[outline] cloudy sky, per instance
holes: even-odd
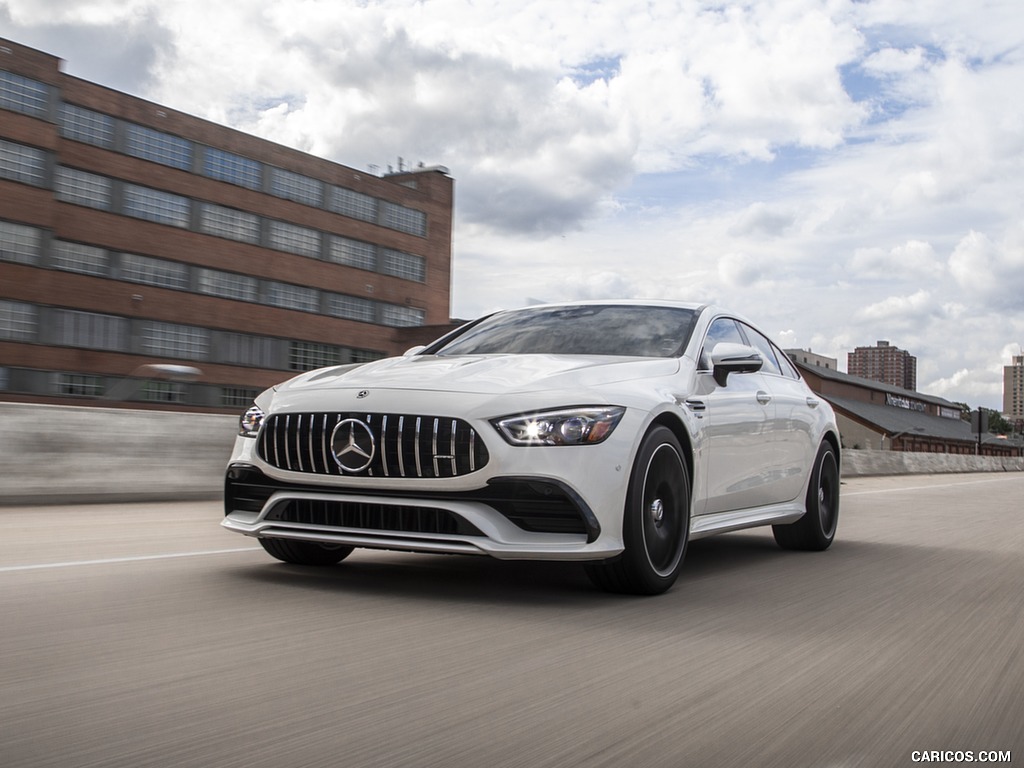
[[[452,315],[466,319],[496,308],[570,298],[657,297],[716,302],[743,312],[782,344],[836,357],[844,371],[847,351],[885,339],[917,356],[919,390],[954,400],[1000,409],[1003,368],[1024,342],[1024,32],[1024,2],[1016,0],[758,0],[747,2],[665,0],[176,0],[0,0],[0,35],[60,56],[68,73],[364,170],[422,162],[448,166],[457,184]]]

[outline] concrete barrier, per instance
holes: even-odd
[[[236,416],[10,403],[0,403],[0,505],[215,499],[222,495],[224,469],[238,428]],[[846,450],[843,455],[843,476],[969,472],[1024,471],[1024,458],[1005,459],[955,455],[857,450]]]
[[[0,403],[0,504],[40,504],[212,499],[222,495],[223,475],[237,429],[236,416],[117,409],[113,408]]]

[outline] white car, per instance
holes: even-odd
[[[261,394],[243,417],[226,475],[224,527],[256,538],[276,559],[304,565],[332,565],[357,548],[488,555],[494,558],[581,561],[595,585],[616,592],[655,594],[667,590],[677,578],[690,539],[771,524],[778,544],[787,549],[825,550],[834,538],[839,513],[840,437],[831,407],[809,389],[783,353],[742,317],[710,306],[667,302],[606,301],[530,307],[488,315],[401,357],[307,372]]]

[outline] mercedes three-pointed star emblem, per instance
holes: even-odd
[[[331,448],[334,459],[343,472],[354,474],[361,472],[368,468],[372,462],[375,452],[375,441],[373,433],[369,426],[359,419],[349,418],[339,422],[334,429],[331,438]]]

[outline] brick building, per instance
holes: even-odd
[[[916,357],[892,345],[887,341],[878,341],[875,347],[858,347],[852,352],[848,353],[847,372],[852,375],[880,382],[912,391],[916,391]]]
[[[300,152],[64,74],[56,57],[0,39],[0,399],[29,402],[114,404],[113,394],[137,407],[235,411],[247,406],[255,393],[300,371],[331,364],[363,361],[398,353],[449,328],[453,183],[445,168],[422,168],[379,177]]]
[[[1006,418],[1014,422],[1024,421],[1024,355],[1015,355],[1010,366],[1004,366],[1003,393],[1003,412]]]

